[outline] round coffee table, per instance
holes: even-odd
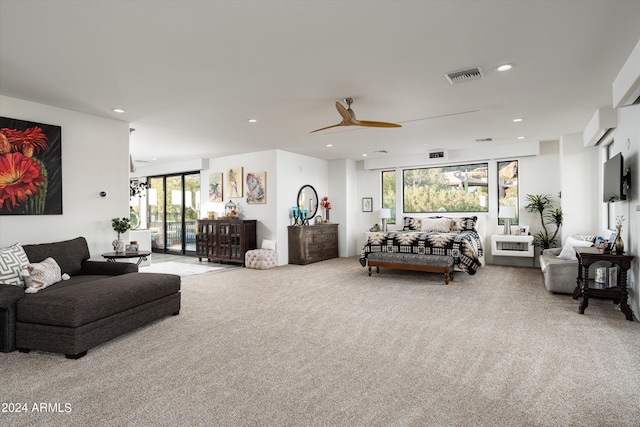
[[[138,258],[137,265],[140,265],[141,262],[147,260],[147,257],[152,253],[149,251],[139,251],[135,252],[113,252],[103,253],[101,257],[106,258],[107,262],[116,262],[117,259],[125,259]]]

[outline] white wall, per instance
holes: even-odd
[[[342,159],[340,160],[333,160],[328,163],[329,173],[328,180],[332,203],[331,216],[330,221],[333,223],[338,223],[339,251],[339,256],[343,257],[347,257],[356,255],[356,235],[361,231],[355,220],[358,203],[356,195],[358,186],[356,168],[356,162],[352,160]]]
[[[232,198],[233,202],[237,204],[243,219],[254,219],[258,220],[257,229],[257,244],[260,245],[263,239],[276,240],[278,252],[278,265],[288,264],[288,235],[287,226],[290,225],[289,212],[290,207],[295,206],[298,192],[303,185],[311,185],[316,189],[319,199],[325,195],[332,197],[327,191],[328,166],[326,161],[279,150],[268,151],[208,159],[209,168],[201,171],[201,194],[208,195],[208,182],[210,173],[220,172],[225,173],[230,168],[243,167],[243,183],[248,172],[259,172],[266,171],[266,204],[247,204],[245,198]],[[230,200],[225,194],[224,201],[208,205],[203,195],[201,218],[206,218],[208,210],[224,214],[224,205]],[[320,209],[317,214],[322,214]]]
[[[5,117],[61,126],[63,215],[17,216],[0,215],[0,247],[8,246],[16,242],[25,244],[44,243],[84,236],[88,242],[92,258],[100,258],[100,254],[112,250],[111,243],[117,236],[111,227],[111,217],[129,217],[129,172],[129,125],[125,122],[89,115],[8,97],[0,96],[0,114]],[[108,198],[100,198],[99,192],[104,190],[109,192]]]
[[[622,236],[625,246],[625,251],[635,256],[628,278],[629,302],[636,318],[640,318],[640,187],[640,181],[638,177],[640,173],[640,105],[634,105],[618,109],[618,125],[615,131],[614,140],[610,149],[611,154],[623,153],[624,161],[624,168],[631,168],[631,187],[627,194],[627,200],[614,203],[614,216],[622,216],[626,219],[623,224]],[[605,216],[600,208],[602,204],[601,193],[597,203],[592,206],[601,213],[599,221],[600,227],[600,235],[609,237],[611,230],[606,227],[607,221]],[[598,167],[602,170],[602,164]]]
[[[594,147],[585,148],[581,132],[562,136],[560,142],[560,157],[561,173],[560,182],[562,193],[562,207],[564,223],[562,229],[562,241],[575,234],[588,235],[597,234],[599,230],[598,224],[598,209],[593,209],[601,199],[597,190],[600,182],[598,171],[601,167],[598,160],[598,149]]]

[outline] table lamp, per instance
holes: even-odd
[[[382,231],[385,232],[387,231],[387,219],[391,218],[391,209],[387,208],[382,208],[380,211],[380,216],[382,224]]]
[[[504,219],[504,234],[511,234],[510,221],[511,219],[516,217],[515,207],[509,206],[500,206],[499,209],[498,218]]]

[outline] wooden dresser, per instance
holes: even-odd
[[[289,264],[296,264],[303,265],[324,260],[338,257],[338,224],[318,224],[309,226],[288,226],[288,232]]]
[[[245,253],[249,250],[256,249],[256,230],[257,220],[221,219],[212,220],[204,219],[197,221],[196,246],[196,254],[200,259],[205,258],[211,261],[238,263],[244,264],[245,258]]]

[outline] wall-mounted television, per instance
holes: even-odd
[[[626,200],[626,196],[624,193],[627,181],[630,180],[630,172],[625,173],[623,163],[624,165],[624,160],[622,154],[618,153],[604,163],[603,172],[603,202],[609,203]]]

